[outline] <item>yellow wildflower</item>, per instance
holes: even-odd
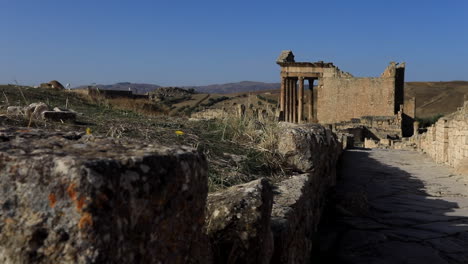
[[[92,133],[91,129],[88,127],[86,130],[86,135],[91,135]]]
[[[182,131],[178,130],[174,132],[176,133],[175,134],[179,136],[186,134]]]

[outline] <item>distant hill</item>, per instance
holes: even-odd
[[[103,90],[124,90],[128,91],[130,87],[131,89],[134,93],[140,94],[144,94],[148,92],[152,91],[162,86],[151,84],[137,83],[123,82],[114,84],[108,85],[97,84],[96,87]],[[83,86],[75,87],[75,89],[85,88],[89,87],[85,85]]]
[[[405,83],[405,97],[409,98],[412,97],[416,97],[416,116],[421,117],[430,117],[439,114],[447,114],[456,111],[458,107],[462,106],[464,101],[464,95],[468,93],[468,81],[451,81],[449,82],[409,82]]]
[[[240,82],[221,84],[217,84],[202,86],[188,86],[183,88],[191,88],[195,89],[198,93],[213,93],[224,94],[235,93],[250,92],[267,90],[271,90],[280,89],[280,83],[267,83],[261,82],[245,81]]]
[[[202,86],[185,86],[180,88],[188,89],[193,88],[199,93],[215,93],[220,94],[237,93],[258,91],[280,89],[280,83],[266,83],[262,82],[242,81],[243,82],[221,84],[217,84]],[[115,83],[117,84],[105,85],[96,85],[96,87],[100,89],[111,90],[128,90],[129,86],[135,93],[143,94],[154,90],[162,86],[159,85],[151,84],[144,84],[125,82]],[[79,86],[78,88],[85,88],[88,86]]]
[[[419,117],[430,117],[439,114],[447,114],[456,111],[458,107],[463,106],[464,95],[468,93],[468,81],[452,81],[448,82],[409,82],[405,83],[405,98],[416,97],[416,115]],[[269,92],[275,94],[275,90],[280,90],[280,83],[270,83],[247,81],[242,82],[221,84],[217,84],[202,86],[186,86],[180,88],[188,89],[192,88],[199,93],[216,94],[239,94],[247,92]],[[126,90],[130,87],[135,93],[144,94],[160,87],[160,85],[123,82],[110,85],[96,85],[99,89],[122,90]],[[86,86],[76,87],[79,88],[85,88]]]

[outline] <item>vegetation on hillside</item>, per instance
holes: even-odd
[[[85,133],[88,129],[94,136],[104,136],[117,138],[142,140],[150,144],[173,145],[187,145],[197,149],[205,154],[209,162],[209,186],[211,191],[217,190],[261,177],[268,177],[274,180],[283,177],[288,168],[284,167],[281,156],[276,151],[276,141],[274,131],[278,125],[274,122],[268,123],[261,123],[255,120],[246,118],[241,120],[236,118],[221,120],[199,121],[189,121],[186,117],[165,115],[168,109],[144,99],[120,98],[108,99],[98,96],[91,97],[71,91],[61,91],[28,87],[0,86],[0,114],[6,114],[7,106],[25,106],[35,102],[43,102],[52,107],[70,108],[79,113],[77,122],[71,123],[52,122],[37,120],[30,121],[23,118],[4,115],[2,119],[3,125],[12,126],[38,128],[49,130],[74,131]]]
[[[419,118],[417,117],[416,116],[415,121],[419,122],[419,127],[422,128],[426,128],[431,126],[435,124],[440,118],[444,116],[445,115],[439,114],[437,114],[430,117]]]

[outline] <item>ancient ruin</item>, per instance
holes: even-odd
[[[405,63],[400,64],[392,62],[379,77],[372,77],[368,78],[356,77],[347,72],[342,71],[332,63],[326,63],[322,61],[314,62],[295,62],[293,51],[283,51],[276,61],[281,68],[280,120],[295,123],[307,123],[337,124],[338,128],[345,129],[361,126],[381,131],[372,131],[373,137],[380,138],[390,135],[399,137],[412,135],[412,122],[414,117],[415,101],[404,102],[404,81]],[[304,83],[307,79],[310,91],[306,94],[304,90]],[[313,82],[317,81],[316,87]]]

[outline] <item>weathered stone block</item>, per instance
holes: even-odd
[[[207,164],[204,156],[188,148],[170,148],[133,142],[115,141],[74,134],[47,134],[46,132],[23,130],[0,130],[0,258],[0,263],[209,263],[209,255],[203,247],[204,231],[203,233],[205,202],[207,194]]]
[[[309,263],[312,246],[312,235],[315,227],[318,223],[320,219],[320,213],[314,205],[314,200],[319,197],[314,196],[314,189],[311,184],[311,180],[308,174],[301,174],[303,175],[294,176],[278,184],[275,193],[272,215],[272,229],[274,236],[274,242],[275,248],[272,263]]]
[[[370,148],[368,149],[377,148],[378,146],[378,142],[375,140],[369,138],[365,138],[364,144],[364,148]]]
[[[345,133],[337,133],[339,143],[340,142],[342,146],[343,151],[345,149],[350,149],[354,147],[354,136],[353,134]]]
[[[31,119],[31,118],[38,119],[42,118],[42,113],[49,110],[49,107],[44,103],[40,102],[38,103],[33,103],[28,106],[27,105],[24,109],[25,115],[26,118]]]
[[[379,144],[386,147],[390,147],[392,145],[392,141],[389,139],[380,139],[380,140]]]
[[[24,112],[23,107],[17,106],[9,106],[7,109],[7,114],[10,115],[16,116],[20,116],[24,115]]]
[[[323,161],[325,156],[331,153],[340,153],[339,149],[343,148],[336,138],[336,135],[332,133],[330,129],[327,129],[320,125],[312,124],[295,125],[290,123],[282,122],[279,126],[280,128],[278,132],[278,152],[283,155],[286,161],[296,170],[300,172],[308,172],[319,166]]]
[[[211,241],[215,263],[270,263],[271,256],[273,252],[273,240],[270,225],[270,219],[273,195],[270,183],[265,179],[260,179],[249,183],[235,186],[223,191],[209,194],[207,204],[206,226],[208,235]]]

